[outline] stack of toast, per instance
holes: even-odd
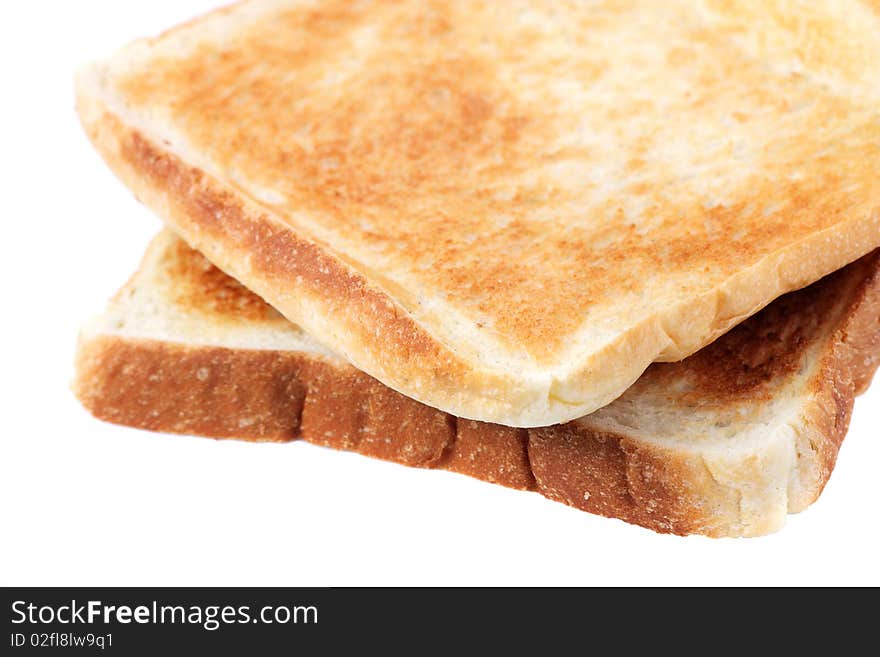
[[[663,532],[748,537],[773,531],[818,497],[833,468],[856,395],[865,390],[880,360],[880,73],[880,10],[866,2],[638,2],[250,0],[215,11],[83,69],[77,80],[77,107],[88,136],[116,175],[168,225],[148,248],[140,268],[80,338],[74,389],[85,406],[103,420],[159,431],[251,440],[303,440],[414,466],[448,469]]]

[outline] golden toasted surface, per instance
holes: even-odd
[[[766,256],[849,218],[872,216],[880,204],[880,124],[877,99],[880,19],[865,3],[631,2],[330,2],[263,3],[267,13],[251,9],[232,31],[182,29],[118,79],[118,89],[132,108],[168,118],[187,147],[222,168],[242,189],[373,277],[423,322],[453,307],[474,331],[487,334],[505,349],[543,364],[554,364],[581,328],[598,340],[611,337],[673,301],[703,293]]]
[[[190,247],[184,242],[166,233],[159,241],[167,240],[167,246],[163,246],[160,256],[158,274],[166,284],[165,289],[169,302],[177,306],[184,312],[193,312],[209,316],[219,321],[225,318],[250,322],[284,322],[283,317],[257,295],[210,263],[203,255]]]

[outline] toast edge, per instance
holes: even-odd
[[[530,490],[582,510],[619,519],[663,533],[723,536],[757,536],[780,529],[787,513],[801,511],[815,501],[828,481],[848,425],[855,396],[865,390],[880,361],[880,277],[875,268],[862,284],[847,314],[828,340],[821,361],[806,383],[808,396],[797,417],[770,438],[761,454],[733,453],[725,466],[737,476],[724,480],[715,475],[706,455],[696,450],[675,450],[574,424],[529,430],[458,419],[397,393],[349,365],[298,353],[200,347],[106,334],[81,334],[76,360],[75,394],[94,417],[114,423],[150,430],[256,441],[288,441],[296,439],[416,467],[445,469],[521,490]]]
[[[671,308],[667,315],[650,317],[585,359],[572,359],[576,365],[563,372],[538,372],[519,378],[507,372],[475,367],[421,327],[393,299],[331,253],[300,237],[266,210],[243,199],[202,170],[188,165],[137,128],[129,126],[102,98],[97,64],[77,75],[77,108],[85,131],[106,162],[141,201],[174,226],[184,240],[274,304],[284,315],[314,335],[335,336],[330,342],[354,364],[392,388],[454,415],[519,427],[547,426],[575,419],[608,404],[628,388],[655,359],[682,359],[762,307],[767,300],[810,283],[839,266],[838,253],[849,263],[872,249],[880,232],[880,211],[815,235],[797,246],[771,255],[702,296]],[[382,349],[399,367],[388,369],[364,345],[373,342],[382,335]],[[669,327],[700,327],[702,338]],[[290,280],[298,280],[297,296],[283,293]]]
[[[855,398],[866,391],[880,363],[880,254],[867,263],[866,275],[854,294],[853,303],[827,340],[819,363],[806,381],[805,400],[794,417],[781,424],[758,454],[708,455],[695,450],[673,450],[574,423],[530,431],[531,463],[542,495],[587,511],[620,518],[662,532],[678,534],[702,534],[714,537],[766,535],[782,528],[787,514],[801,512],[817,500],[829,479],[850,422]],[[614,481],[618,484],[610,497],[606,488]]]

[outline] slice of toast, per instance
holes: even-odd
[[[265,0],[236,4],[129,47],[109,61],[85,70],[78,78],[78,109],[89,137],[119,177],[190,244],[363,371],[410,397],[459,416],[517,426],[546,426],[579,417],[612,401],[632,384],[652,361],[685,358],[786,291],[803,287],[880,246],[880,27],[876,3],[845,0],[742,2],[606,2],[423,0],[392,2]]]
[[[459,419],[405,397],[351,366],[285,319],[264,302],[166,230],[153,241],[137,273],[115,297],[104,314],[81,332],[74,389],[84,405],[100,419],[146,429],[223,438],[277,441],[297,439],[419,467],[447,469],[511,487],[534,491],[584,510],[618,518],[663,532],[719,536],[764,534],[781,527],[787,512],[801,511],[817,498],[830,474],[848,424],[854,397],[866,388],[880,358],[880,253],[867,256],[805,289],[783,297],[700,352],[677,364],[654,364],[628,392],[606,408],[568,424],[529,430]]]

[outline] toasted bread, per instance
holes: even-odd
[[[800,511],[817,498],[830,474],[847,427],[855,395],[865,389],[880,359],[880,279],[880,254],[871,255],[801,291],[786,295],[706,348],[678,364],[655,364],[619,399],[598,412],[565,425],[527,430],[456,418],[394,392],[322,346],[167,231],[155,239],[137,273],[113,300],[105,314],[81,332],[74,389],[85,406],[100,419],[146,429],[223,438],[275,441],[298,439],[419,467],[443,468],[511,487],[535,491],[584,510],[618,518],[663,532],[717,535],[759,535],[780,528],[787,512]]]
[[[78,108],[87,133],[119,178],[193,246],[350,362],[397,391],[457,416],[524,427],[564,422],[600,408],[625,391],[652,361],[674,361],[693,353],[784,292],[803,287],[880,246],[880,18],[875,4],[854,0],[802,2],[563,2],[551,0],[504,2],[436,1],[374,2],[270,0],[228,7],[123,50],[111,60],[84,70],[78,80]]]

